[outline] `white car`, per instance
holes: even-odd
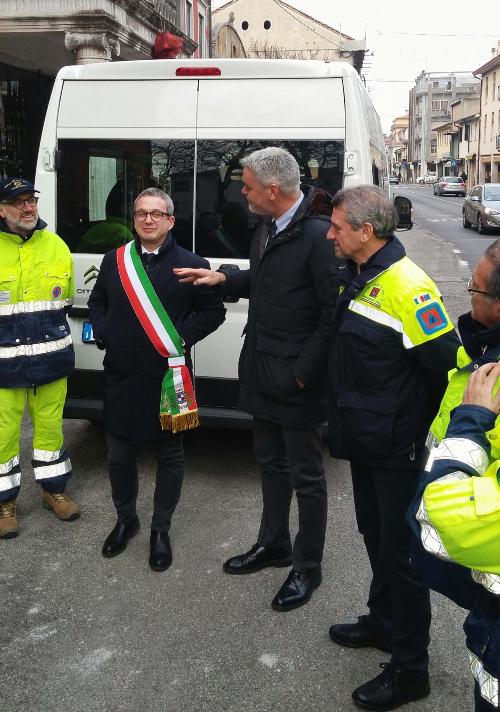
[[[435,182],[436,182],[437,178],[436,174],[434,173],[428,173],[423,176],[419,177],[416,182],[420,184],[431,184]]]

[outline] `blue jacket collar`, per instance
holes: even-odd
[[[347,269],[342,279],[352,285],[350,297],[354,296],[352,292],[357,293],[369,282],[404,257],[406,254],[404,247],[397,237],[392,235],[385,244],[366,261],[360,268],[360,272],[358,275],[356,264],[351,260],[347,260]]]
[[[40,218],[39,217],[35,228],[25,237],[15,232],[10,230],[6,223],[4,219],[0,217],[0,231],[5,233],[14,235],[21,238],[24,242],[25,241],[29,240],[36,231],[41,230],[47,227],[47,223]]]
[[[488,329],[472,319],[471,311],[459,317],[457,326],[464,348],[468,355],[472,359],[472,363],[465,367],[465,370],[471,370],[475,364],[480,365],[494,361],[499,360],[500,356],[500,324]]]

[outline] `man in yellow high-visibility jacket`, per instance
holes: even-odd
[[[71,462],[63,446],[62,415],[66,394],[66,381],[74,366],[74,350],[65,311],[73,299],[73,271],[71,253],[63,241],[50,231],[38,215],[36,189],[31,182],[23,178],[8,178],[0,182],[0,539],[17,537],[16,498],[20,488],[21,474],[19,453],[22,416],[27,402],[34,429],[32,463],[36,480],[43,489],[43,505],[54,512],[59,519],[72,520],[79,517],[79,507],[63,492],[71,474]]]
[[[476,571],[454,563],[452,553],[447,551],[432,523],[427,521],[427,512],[422,498],[426,485],[452,473],[461,472],[468,476],[482,476],[491,463],[500,464],[500,406],[492,388],[498,378],[498,368],[492,365],[500,361],[500,240],[496,240],[486,250],[474,269],[468,285],[472,309],[457,320],[462,344],[457,353],[457,367],[450,372],[448,386],[432,425],[429,445],[434,445],[408,515],[408,520],[421,546],[415,546],[412,559],[428,585],[469,611],[464,627],[474,685],[475,712],[492,712],[499,709],[500,663],[500,575],[494,572]]]

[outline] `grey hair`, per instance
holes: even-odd
[[[295,158],[286,150],[279,147],[271,146],[255,151],[240,160],[240,164],[253,172],[258,181],[267,186],[271,184],[276,184],[285,195],[297,194],[300,189],[300,168]]]
[[[166,212],[170,215],[174,215],[174,204],[171,198],[167,193],[160,189],[155,187],[151,187],[144,190],[138,195],[134,201],[134,210],[139,199],[148,196],[157,197],[161,199],[165,202],[166,206]]]
[[[497,239],[485,249],[484,257],[492,263],[493,269],[487,279],[486,284],[487,291],[496,298],[500,298],[500,239]]]
[[[368,223],[372,225],[375,236],[382,238],[387,238],[393,233],[399,221],[397,210],[391,201],[380,187],[372,185],[362,185],[338,190],[333,199],[333,208],[340,207],[344,209],[347,221],[355,230],[359,230],[363,224]]]

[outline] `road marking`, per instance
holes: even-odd
[[[426,221],[435,223],[442,222],[447,222],[452,221],[457,222],[461,222],[461,218],[443,217],[441,218],[425,218]]]
[[[469,268],[469,263],[467,261],[463,260],[459,260],[459,262],[460,266]]]
[[[453,205],[457,205],[461,207],[463,206],[463,203],[459,203],[454,201],[451,201],[441,197],[428,193],[422,193],[421,189],[411,189],[405,188],[406,191],[412,193],[416,195],[421,195],[435,198],[437,200],[443,201],[449,204]]]
[[[432,197],[436,198],[438,200],[444,201],[448,204],[457,205],[462,207],[464,203],[460,203],[452,201],[446,200],[443,198],[433,195]]]

